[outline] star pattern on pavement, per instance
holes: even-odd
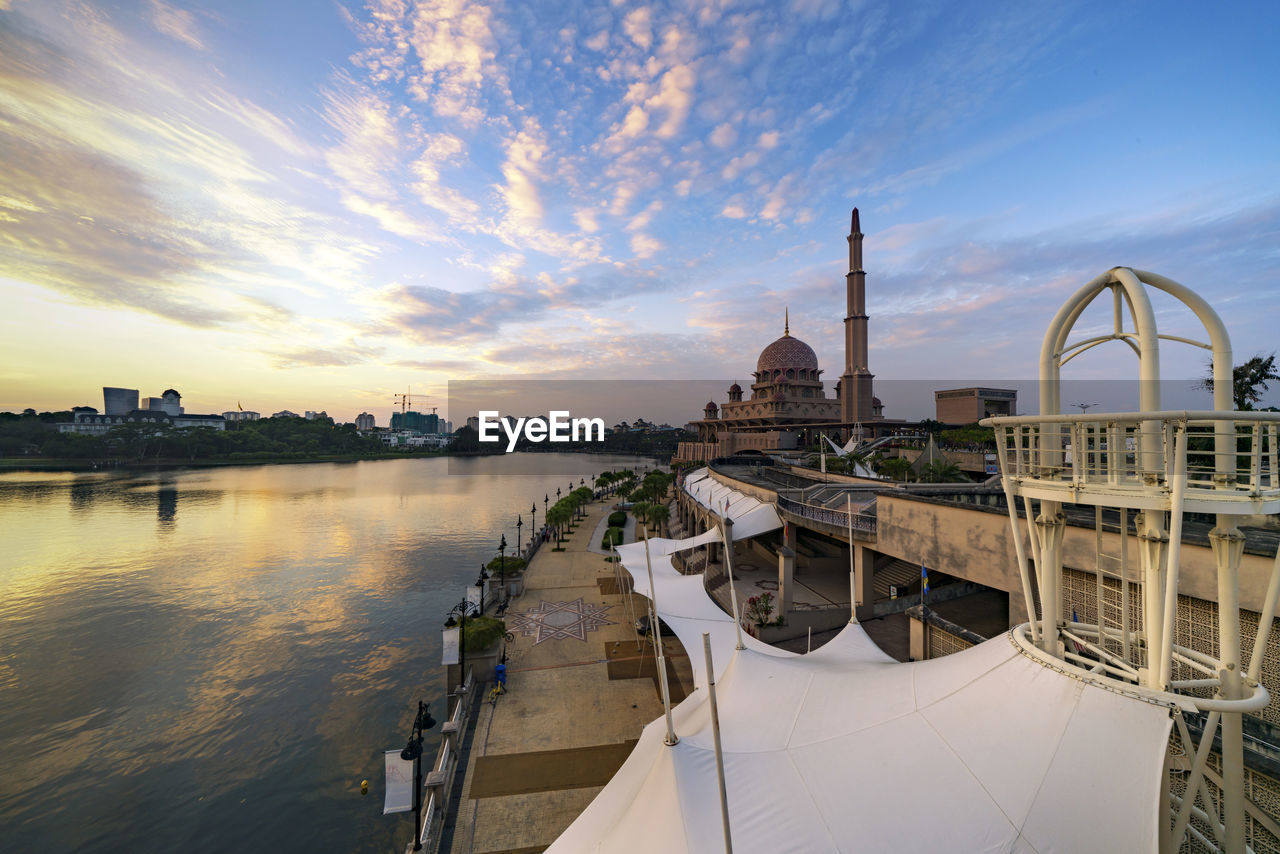
[[[594,631],[605,625],[615,625],[614,621],[607,619],[604,614],[613,606],[584,603],[583,597],[572,601],[558,602],[540,601],[538,606],[527,611],[508,613],[507,618],[507,629],[534,638],[534,644],[553,639],[575,639],[586,642],[586,632]]]

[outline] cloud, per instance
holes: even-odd
[[[287,351],[272,352],[268,353],[277,369],[293,369],[309,367],[345,367],[365,363],[379,354],[364,348],[351,345],[337,348],[320,348],[310,347]]]
[[[726,122],[721,124],[716,127],[708,138],[711,144],[718,148],[723,149],[729,148],[737,141],[738,135],[736,130],[731,124]]]
[[[623,29],[627,36],[643,51],[648,51],[652,44],[651,11],[648,7],[639,7],[628,13],[623,22]]]
[[[150,0],[152,22],[157,30],[192,47],[202,51],[207,49],[199,36],[192,13],[175,8],[159,0]]]

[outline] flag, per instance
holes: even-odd
[[[243,411],[243,408],[240,402],[238,400],[237,405],[239,411]]]
[[[386,783],[384,805],[384,815],[388,814],[408,811],[412,809],[414,761],[401,759],[401,750],[387,750],[384,759]]]
[[[1077,654],[1083,654],[1085,651],[1085,647],[1077,641],[1072,640],[1072,644]],[[1080,622],[1075,609],[1073,607],[1072,620],[1075,624]]]
[[[927,595],[930,589],[929,586],[929,581],[926,567],[922,564],[922,596]]]

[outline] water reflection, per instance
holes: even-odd
[[[177,487],[170,485],[160,485],[157,490],[157,517],[162,529],[172,529],[177,514],[178,494]]]
[[[486,460],[483,477],[449,477],[443,460],[408,460],[340,465],[277,466],[153,473],[0,475],[0,524],[6,532],[0,563],[0,765],[0,834],[7,850],[147,851],[308,850],[321,838],[327,850],[382,852],[404,845],[405,823],[381,816],[377,798],[352,797],[360,779],[380,780],[380,750],[400,743],[418,698],[441,702],[439,626],[504,534],[514,543],[516,520],[566,479],[548,454],[532,458]],[[616,465],[607,457],[582,460],[598,471]]]

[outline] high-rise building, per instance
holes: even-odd
[[[440,432],[439,427],[439,416],[435,413],[419,413],[411,410],[403,413],[393,413],[391,419],[391,429],[396,430],[410,430],[432,434]]]
[[[375,429],[376,425],[375,416],[367,412],[362,412],[356,417],[355,422],[357,430],[362,431],[369,431]]]
[[[139,391],[135,389],[130,389],[110,387],[103,387],[104,407],[104,415],[119,416],[125,415],[139,408]]]

